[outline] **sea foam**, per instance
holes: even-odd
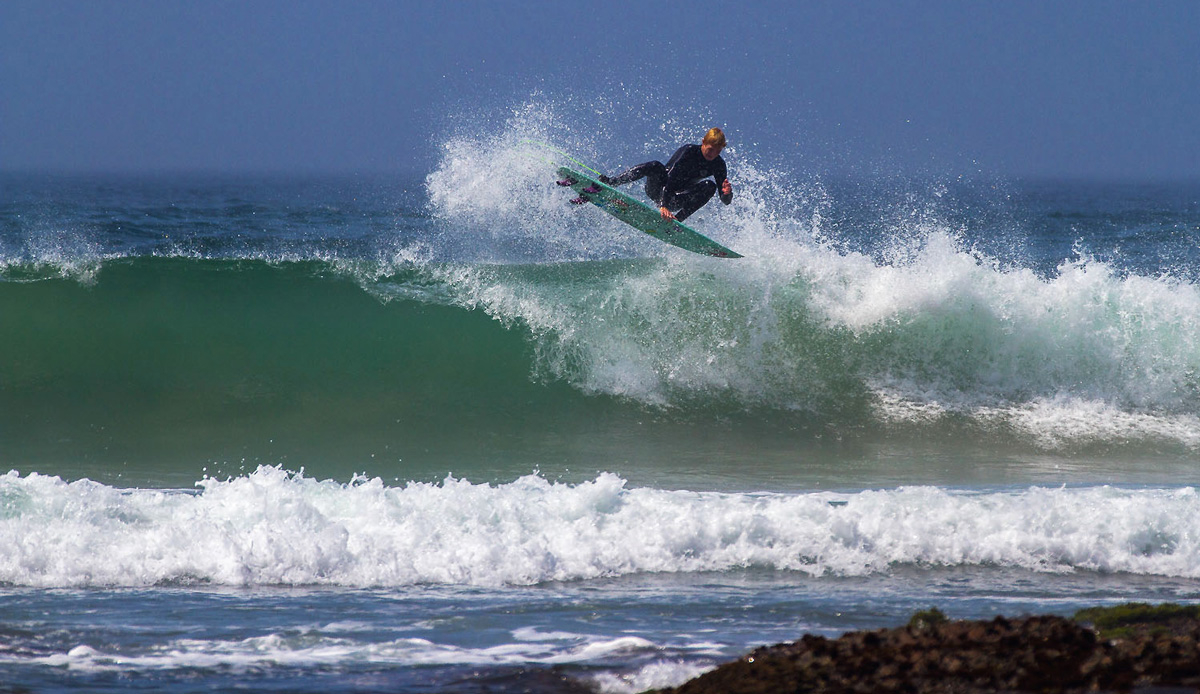
[[[588,579],[646,572],[725,571],[753,567],[814,575],[867,575],[900,565],[939,566],[997,565],[1055,572],[1087,570],[1183,577],[1200,577],[1200,502],[1194,489],[1046,488],[968,493],[929,486],[848,493],[707,493],[628,487],[620,477],[604,472],[588,483],[566,484],[530,475],[506,484],[477,484],[459,479],[389,486],[376,478],[343,483],[316,480],[275,467],[262,467],[245,477],[200,482],[198,491],[119,489],[85,480],[70,483],[45,475],[9,473],[0,479],[0,582],[41,587],[100,586],[148,586],[157,584],[398,586],[425,584],[501,586]]]

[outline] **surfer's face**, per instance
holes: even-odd
[[[724,145],[715,145],[704,143],[701,146],[701,150],[702,154],[706,160],[711,161],[718,157]]]

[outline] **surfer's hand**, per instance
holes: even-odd
[[[725,179],[721,186],[721,190],[723,195],[732,195],[732,186],[731,182],[727,179]]]
[[[661,217],[665,220],[674,220],[675,216],[666,206],[660,208],[660,213]]]

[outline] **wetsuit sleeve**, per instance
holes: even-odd
[[[727,177],[727,169],[723,159],[719,158],[714,163],[718,164],[714,177],[718,187],[718,192],[721,202],[726,205],[730,204],[733,196],[732,191],[727,195],[720,189]]]

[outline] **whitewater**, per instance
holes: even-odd
[[[902,566],[998,566],[1053,572],[1084,570],[1193,578],[1200,576],[1200,502],[1194,489],[1132,490],[1107,487],[968,492],[925,487],[800,495],[704,493],[626,487],[625,481],[608,472],[584,484],[560,484],[532,474],[503,485],[477,484],[457,479],[390,487],[377,478],[342,483],[315,480],[276,468],[261,468],[243,478],[203,481],[198,492],[115,489],[89,481],[8,474],[0,483],[6,514],[0,526],[0,581],[12,585],[47,587],[146,586],[195,583],[232,586],[327,585],[367,588],[438,584],[496,587],[594,579],[644,573],[716,572],[759,568],[821,576],[860,576]]]

